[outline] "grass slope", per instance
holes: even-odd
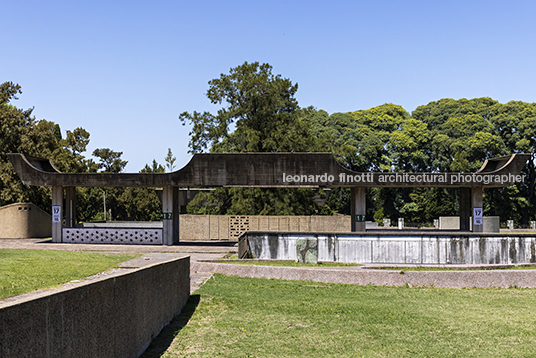
[[[143,357],[350,357],[482,357],[533,356],[536,345],[536,289],[449,289],[363,286],[294,281],[242,278],[217,274],[191,296],[183,312],[153,343]]]
[[[118,254],[106,254],[83,252],[40,250],[10,249],[0,249],[0,299],[7,297],[29,292],[39,289],[55,286],[77,279],[83,278],[116,267],[120,263],[138,256]]]

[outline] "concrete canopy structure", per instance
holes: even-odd
[[[469,230],[469,217],[474,216],[473,231],[478,232],[482,231],[482,193],[484,187],[500,187],[512,185],[523,180],[520,173],[530,156],[529,154],[515,154],[486,160],[481,169],[474,173],[360,173],[349,170],[340,165],[331,153],[211,153],[209,154],[196,154],[186,166],[172,173],[61,173],[50,160],[18,154],[8,154],[9,159],[22,182],[27,185],[51,186],[53,190],[52,196],[53,208],[53,241],[61,242],[61,219],[57,220],[65,211],[66,227],[72,227],[76,221],[76,208],[75,187],[163,187],[163,211],[164,215],[163,244],[170,245],[178,241],[178,188],[250,187],[271,188],[307,187],[311,188],[352,187],[352,231],[365,231],[365,216],[366,210],[365,187],[449,187],[460,188],[460,204],[461,230]],[[65,187],[66,193],[65,209],[63,207],[63,191]]]

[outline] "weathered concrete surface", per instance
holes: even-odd
[[[52,220],[51,215],[47,213],[32,203],[15,203],[0,207],[0,239],[34,238],[49,237],[52,235]]]
[[[328,267],[324,268],[310,267],[284,267],[243,265],[207,262],[194,262],[191,270],[219,273],[244,277],[260,277],[272,279],[301,280],[309,281],[365,285],[390,286],[432,286],[440,288],[466,288],[475,287],[480,288],[503,287],[519,287],[536,288],[536,269],[518,270],[477,270],[455,271],[404,271],[371,269],[364,267]]]
[[[154,336],[182,309],[190,294],[189,257],[163,261],[164,257],[155,257],[155,261],[162,261],[143,268],[118,272],[100,279],[68,285],[60,289],[48,290],[35,294],[18,296],[0,301],[0,357],[137,357],[144,351]],[[139,262],[136,266],[141,266],[144,262]]]
[[[226,186],[249,187],[470,187],[500,187],[512,185],[517,181],[516,177],[529,159],[530,154],[514,154],[503,157],[488,159],[477,173],[481,178],[465,173],[403,173],[398,177],[393,173],[360,173],[349,170],[341,166],[331,153],[204,153],[194,155],[189,163],[180,170],[170,173],[60,173],[50,160],[17,154],[8,154],[9,159],[22,182],[27,185],[104,187],[109,186],[127,187],[132,186],[159,187],[173,186],[188,187],[219,187]],[[482,175],[506,176],[506,180],[487,182],[483,182]],[[426,178],[414,176],[426,174]],[[302,178],[297,181],[291,177]]]
[[[520,234],[514,235],[504,234],[445,232],[431,232],[427,233],[414,231],[402,233],[385,232],[379,233],[339,233],[335,234],[317,233],[276,233],[248,232],[241,237],[241,241],[246,241],[239,245],[239,258],[251,257],[261,259],[298,260],[297,251],[297,241],[304,239],[316,239],[318,243],[318,260],[351,263],[432,264],[499,264],[522,263],[536,263],[536,234]]]
[[[225,240],[236,241],[245,231],[304,232],[351,232],[350,224],[351,220],[349,215],[322,216],[259,216],[217,215],[180,215],[180,234],[181,240],[188,241]]]

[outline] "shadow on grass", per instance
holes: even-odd
[[[154,358],[162,356],[170,346],[178,332],[186,325],[194,313],[200,301],[200,295],[191,295],[180,314],[171,321],[167,326],[163,328],[159,335],[154,338],[145,352],[141,356],[140,358]]]

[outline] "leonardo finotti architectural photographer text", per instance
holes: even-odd
[[[451,174],[445,173],[362,173],[354,175],[349,175],[345,173],[341,173],[334,175],[326,173],[314,175],[294,175],[283,173],[283,183],[334,183],[337,178],[339,184],[358,184],[362,183],[391,184],[417,183],[428,184],[432,183],[439,184],[466,184],[466,183],[487,185],[492,184],[519,183],[524,181],[524,175],[502,174],[487,174],[469,173],[471,174],[455,173]]]

